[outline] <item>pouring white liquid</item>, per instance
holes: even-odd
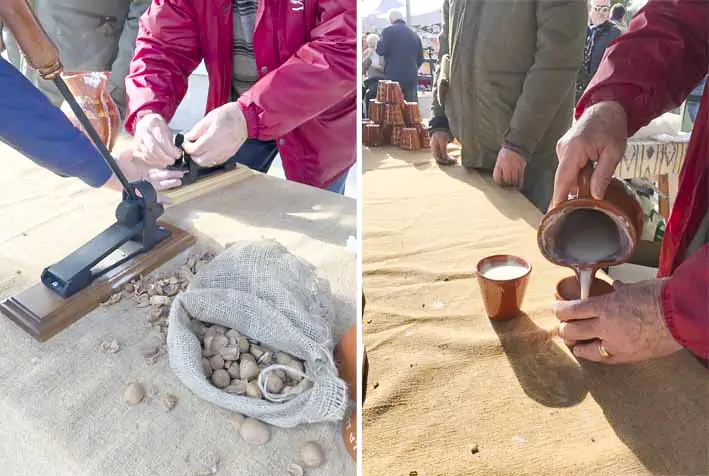
[[[528,270],[527,267],[514,263],[504,263],[506,264],[492,265],[482,271],[482,275],[486,278],[496,280],[512,280],[520,278],[526,274]]]
[[[573,212],[567,217],[559,234],[559,241],[561,253],[576,272],[580,287],[581,299],[586,299],[590,297],[592,284],[594,280],[596,267],[598,263],[611,260],[621,252],[621,240],[618,228],[611,218],[602,212],[589,209],[581,209]]]
[[[588,299],[590,296],[591,289],[594,278],[595,273],[593,268],[585,268],[577,271],[578,281],[579,279],[581,299]]]

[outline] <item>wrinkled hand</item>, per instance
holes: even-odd
[[[171,165],[182,156],[182,151],[174,145],[172,133],[169,128],[167,123],[163,117],[157,114],[147,114],[138,121],[135,128],[134,143],[134,149],[145,163],[157,167],[166,167]]]
[[[222,164],[233,156],[248,138],[247,123],[240,106],[236,103],[232,102],[215,109],[210,112],[190,131],[185,136],[186,141],[183,145],[183,148],[197,164],[203,167],[213,167]]]
[[[501,186],[513,186],[519,189],[523,188],[524,174],[526,166],[526,162],[521,155],[509,149],[502,147],[498,154],[493,174],[493,179],[495,183]]]
[[[577,357],[587,360],[611,364],[638,362],[671,354],[681,349],[681,345],[674,339],[666,325],[661,309],[660,294],[666,280],[651,280],[637,283],[616,285],[616,292],[580,301],[557,302],[554,306],[554,312],[561,321],[557,334],[566,341],[595,340],[590,343],[578,343],[573,348],[573,352]],[[601,341],[610,355],[606,360],[600,355],[597,339]]]
[[[146,181],[150,182],[157,191],[164,191],[181,185],[181,179],[185,172],[159,169],[151,169],[141,165],[133,161],[133,151],[127,150],[114,157],[119,167],[126,177],[129,182]],[[105,185],[105,187],[122,192],[123,187],[119,180],[113,175]]]
[[[450,141],[450,135],[446,132],[437,131],[432,134],[430,138],[430,145],[433,156],[437,163],[441,165],[452,165],[457,162],[454,158],[448,155],[447,146]]]
[[[596,161],[597,165],[591,179],[591,193],[594,199],[603,199],[608,185],[618,164],[622,158],[627,144],[627,116],[622,106],[614,102],[602,102],[588,108],[581,117],[563,137],[558,141],[556,149],[559,163],[555,178],[552,208],[567,200],[569,195],[576,192],[579,172],[590,161]]]

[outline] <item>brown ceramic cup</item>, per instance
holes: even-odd
[[[506,320],[515,318],[519,315],[532,267],[526,260],[512,255],[495,255],[483,259],[478,262],[474,271],[478,281],[488,317],[494,320]],[[510,274],[506,276],[497,274],[495,270],[499,271],[504,266],[513,266],[522,268],[519,273]]]
[[[559,281],[556,286],[556,299],[560,301],[566,301],[577,300],[581,298],[580,284],[576,276],[570,276]],[[614,291],[613,285],[599,278],[595,277],[591,286],[590,297],[596,297],[608,294]],[[564,340],[565,344],[569,347],[573,347],[577,342]]]
[[[580,284],[576,276],[570,276],[559,281],[556,286],[556,300],[567,301],[581,299]],[[595,277],[592,283],[589,297],[595,297],[607,294],[614,291],[613,285],[599,278]]]

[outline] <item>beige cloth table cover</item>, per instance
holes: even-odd
[[[576,361],[560,340],[548,337],[558,321],[551,311],[555,283],[571,271],[551,264],[541,256],[536,243],[536,227],[542,215],[517,192],[501,189],[476,173],[466,173],[462,167],[438,167],[427,152],[411,153],[392,148],[364,150],[363,179],[363,287],[367,301],[363,328],[370,369],[363,421],[364,474],[368,476],[395,475],[439,476],[490,475],[709,475],[709,372],[686,352],[643,364],[614,367]],[[523,307],[524,315],[513,321],[492,323],[485,314],[478,284],[470,273],[479,258],[498,253],[512,253],[530,260],[533,268]]]
[[[192,476],[202,459],[213,450],[220,456],[219,475],[240,476],[284,475],[290,463],[297,461],[301,443],[315,439],[326,448],[326,464],[308,475],[356,475],[355,464],[345,450],[341,435],[342,424],[305,425],[291,430],[273,429],[271,443],[256,448],[245,444],[229,421],[229,413],[197,398],[179,382],[170,369],[166,357],[152,366],[145,364],[138,347],[148,333],[147,309],[139,309],[124,299],[116,305],[98,309],[44,344],[37,343],[4,316],[0,316],[0,470],[2,476]],[[314,264],[331,285],[337,308],[336,336],[341,337],[356,320],[356,255],[346,251],[347,237],[356,235],[356,203],[352,199],[256,173],[236,185],[213,192],[167,210],[168,221],[196,235],[205,246],[218,250],[233,241],[266,238],[276,239],[293,252]],[[37,281],[44,267],[62,258],[112,223],[119,194],[91,189],[74,179],[61,179],[0,144],[0,159],[3,165],[0,188],[0,297],[5,297]],[[123,390],[130,381],[143,382],[150,398],[136,407],[123,404]],[[171,413],[162,410],[156,398],[166,393],[177,395],[179,402]],[[122,347],[117,354],[103,354],[99,349],[103,339],[116,338]],[[185,262],[185,255],[166,267]]]

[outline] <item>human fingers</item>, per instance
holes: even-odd
[[[594,171],[591,178],[590,188],[593,198],[600,200],[604,198],[607,188],[610,183],[619,162],[623,154],[610,144],[604,146],[600,154]]]
[[[184,151],[192,156],[193,160],[197,161],[198,157],[203,156],[215,148],[215,140],[219,129],[212,123],[203,131],[200,130],[200,135],[193,141],[183,143],[183,147]]]
[[[588,343],[576,344],[573,348],[573,354],[578,358],[594,362],[612,364],[619,363],[617,357],[613,355],[612,350],[606,349],[610,356],[606,357],[601,353],[601,348],[600,346],[602,341],[596,340]]]
[[[148,171],[147,177],[151,181],[163,181],[177,179],[181,179],[185,174],[185,172],[180,170],[154,169]]]
[[[574,192],[578,184],[578,180],[579,172],[589,159],[587,152],[578,139],[571,139],[577,142],[561,143],[566,139],[562,138],[557,148],[557,152],[559,163],[555,176],[554,183],[554,190],[552,204],[552,208],[567,200],[569,195]]]
[[[504,179],[503,168],[500,162],[501,161],[498,161],[495,166],[493,170],[493,176],[492,174],[493,181],[497,184],[501,186],[504,185]]]
[[[150,165],[158,167],[166,167],[173,164],[175,162],[176,158],[163,148],[161,141],[156,138],[151,131],[145,131],[139,140],[138,149],[144,162]]]
[[[561,321],[567,321],[583,319],[589,319],[597,317],[601,314],[604,302],[603,297],[597,297],[584,300],[564,301],[558,301],[554,303],[552,309],[556,316]]]
[[[160,180],[151,182],[156,191],[163,191],[171,189],[178,187],[182,185],[181,179],[168,179],[166,180]]]
[[[603,337],[600,327],[600,320],[597,318],[593,318],[589,319],[585,319],[568,321],[562,322],[559,326],[558,335],[563,339],[569,341],[576,341],[589,340]]]

